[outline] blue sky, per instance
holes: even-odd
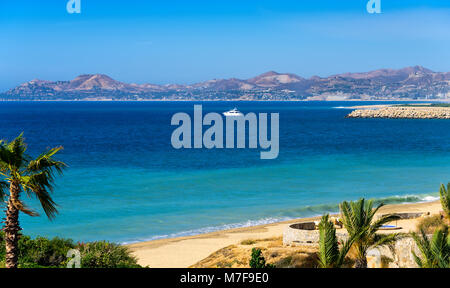
[[[294,0],[218,0],[202,1],[198,0],[132,1],[81,0],[82,14],[67,14],[66,9],[67,0],[40,1],[32,0],[0,0],[0,92],[32,79],[68,80],[85,73],[104,73],[120,81],[140,83],[191,83],[216,78],[248,78],[270,70],[295,73],[305,77],[316,75],[323,76],[345,72],[355,72],[381,68],[397,68],[415,65],[421,65],[436,71],[450,71],[450,0],[381,0],[382,14],[368,14],[366,10],[367,0]]]

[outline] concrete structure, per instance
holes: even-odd
[[[420,253],[414,241],[411,237],[406,237],[397,241],[395,245],[376,248],[369,250],[367,255],[368,265],[369,268],[417,268],[417,265],[414,260],[412,253],[413,250],[420,257]],[[290,246],[304,245],[318,246],[319,238],[319,230],[315,230],[315,222],[304,222],[289,225],[284,229],[283,236],[283,245]],[[339,240],[346,240],[348,236],[345,229],[338,229],[336,233]],[[419,214],[417,213],[403,213],[402,217],[414,217],[417,215],[405,215],[408,214]]]
[[[283,245],[289,246],[304,245],[318,245],[319,239],[319,230],[315,230],[316,226],[314,222],[305,222],[301,223],[291,224],[284,229],[283,236]],[[340,239],[347,239],[347,234],[345,229],[337,229],[337,237]]]

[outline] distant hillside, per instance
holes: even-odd
[[[0,94],[0,99],[5,100],[152,100],[267,100],[358,100],[396,100],[419,99],[441,99],[450,98],[450,72],[435,72],[420,66],[415,66],[397,70],[389,69],[383,69],[361,73],[344,73],[323,78],[316,76],[306,79],[294,74],[271,71],[246,80],[233,78],[229,79],[216,79],[190,85],[182,85],[130,84],[117,81],[104,74],[81,75],[70,81],[53,81],[33,80]]]

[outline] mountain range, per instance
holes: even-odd
[[[5,100],[359,100],[398,100],[421,99],[445,99],[450,97],[450,72],[435,72],[420,66],[414,66],[401,69],[382,69],[361,73],[347,73],[323,77],[314,76],[308,79],[291,73],[279,73],[271,71],[249,79],[216,79],[189,85],[170,84],[166,85],[148,84],[131,84],[118,81],[104,74],[89,74],[81,75],[70,81],[56,81],[32,80],[0,94],[0,99]]]

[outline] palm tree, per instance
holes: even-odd
[[[433,235],[431,241],[426,234],[426,231],[423,229],[420,230],[421,235],[419,236],[415,233],[411,233],[412,237],[415,241],[422,255],[418,257],[413,250],[412,252],[413,256],[417,264],[420,268],[450,268],[450,236],[448,232],[449,227],[444,227],[444,228],[436,230]]]
[[[338,240],[336,236],[336,230],[333,223],[329,221],[329,214],[323,216],[319,225],[319,267],[324,268],[340,268],[343,264],[346,256],[352,245],[354,241],[355,237],[351,237],[346,241],[345,241],[342,246],[340,250]]]
[[[4,179],[0,179],[0,197],[7,206],[6,213],[6,219],[4,226],[6,249],[6,259],[5,263],[7,268],[16,268],[18,263],[18,240],[20,228],[19,219],[19,211],[31,216],[38,216],[39,214],[26,206],[21,198],[21,193],[25,192],[28,197],[34,196],[39,200],[42,207],[47,216],[51,220],[57,213],[56,205],[49,194],[53,189],[54,178],[55,172],[62,175],[62,170],[67,164],[53,159],[53,156],[63,148],[61,147],[52,148],[34,159],[30,158],[26,153],[26,146],[22,133],[15,139],[9,143],[0,139],[0,176]]]
[[[399,219],[399,216],[395,215],[386,215],[381,217],[377,220],[373,221],[375,214],[385,204],[380,204],[374,210],[372,199],[366,202],[364,198],[357,201],[349,203],[345,201],[339,205],[343,224],[347,231],[350,237],[356,237],[353,245],[356,251],[355,268],[367,268],[367,251],[371,248],[392,244],[399,239],[400,235],[396,233],[392,234],[377,234],[377,231],[385,224]]]
[[[448,221],[450,222],[450,183],[447,184],[447,190],[444,185],[445,184],[441,184],[439,192],[440,194],[440,198],[441,204]]]

